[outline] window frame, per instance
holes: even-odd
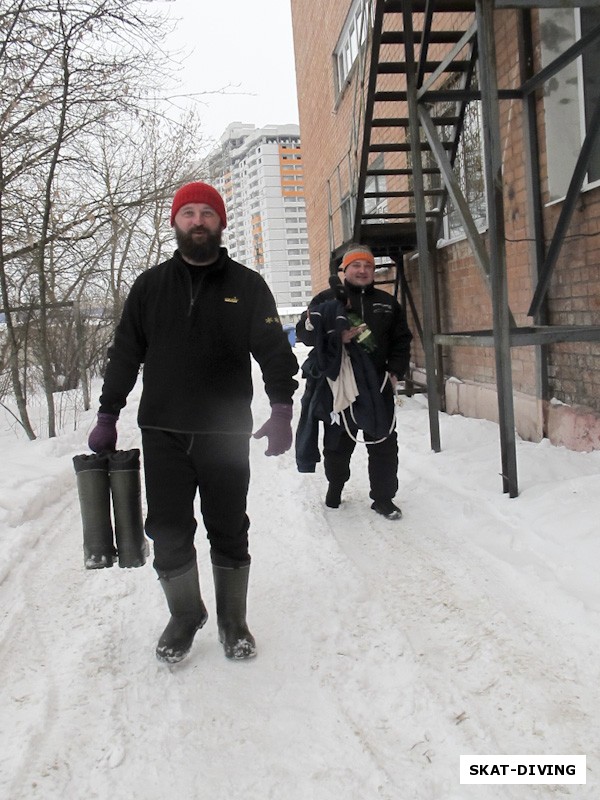
[[[389,205],[386,197],[377,200],[376,198],[364,198],[363,206],[365,214],[373,214],[377,213],[386,214]],[[381,194],[386,192],[387,181],[384,175],[371,175],[366,177],[365,186],[365,192],[375,192]],[[385,165],[385,160],[383,154],[379,154],[369,165],[371,169],[383,169]],[[378,221],[375,219],[366,221],[369,223],[374,223]]]
[[[477,229],[480,233],[488,229],[488,213],[484,161],[484,139],[482,135],[483,125],[481,100],[472,100],[467,105],[464,122],[454,163],[454,170]],[[444,209],[443,226],[444,240],[450,242],[465,238],[466,233],[449,196]],[[481,165],[476,180],[481,181],[481,189],[477,196],[472,196],[469,189],[470,176],[473,175],[470,162],[475,149]],[[476,140],[471,148],[467,149],[468,145],[465,136],[465,128],[469,123],[473,108],[475,112],[475,118],[470,128],[471,134],[476,133]]]
[[[333,52],[333,57],[336,93],[341,94],[348,83],[352,70],[361,50],[365,45],[367,39],[368,5],[373,0],[353,0],[343,25],[336,45]]]
[[[552,92],[545,88],[544,100],[545,140],[547,171],[546,179],[549,196],[548,205],[562,202],[565,198],[579,153],[587,133],[586,104],[589,98],[586,88],[595,77],[592,71],[589,75],[584,72],[584,54],[580,54],[575,60],[565,65],[555,78],[555,85]],[[582,35],[582,19],[581,12],[598,11],[598,8],[543,8],[539,10],[541,31],[546,25],[550,32],[554,27],[559,33],[565,31],[571,34],[563,37],[559,47],[544,46],[543,35],[541,52],[542,66],[546,65],[580,39]],[[600,187],[600,145],[597,141],[581,187],[582,192]],[[577,103],[577,109],[569,110],[569,103]],[[591,171],[597,173],[596,178]]]
[[[577,58],[578,91],[580,104],[580,135],[582,145],[588,130],[587,110],[589,97],[587,93],[594,94],[589,86],[588,81],[593,82],[594,74],[584,74],[584,53]],[[588,189],[600,186],[600,140],[596,140],[595,147],[591,157],[596,159],[596,164],[591,160],[585,175],[583,188]],[[598,24],[600,24],[600,10],[596,8],[585,8],[574,8],[575,15],[575,30],[577,39],[581,38],[583,34],[582,13],[598,11]],[[590,171],[592,167],[597,173],[597,177],[590,178]],[[596,47],[600,46],[596,41]]]
[[[343,241],[348,241],[353,236],[354,220],[354,204],[352,195],[348,192],[341,198],[340,206],[342,237]]]
[[[489,224],[484,163],[484,145],[481,100],[470,100],[467,105],[463,127],[454,164],[454,171],[478,231],[483,232],[487,229]],[[445,204],[441,235],[438,246],[442,246],[465,239],[466,233],[457,213],[452,207],[452,199],[448,196]],[[473,175],[472,170],[467,166],[469,159],[476,147],[480,166],[476,179],[481,182],[481,188],[475,198],[469,190],[467,175]],[[450,101],[434,103],[429,109],[431,115],[438,117],[455,116],[455,103]],[[467,153],[466,148],[465,129],[469,124],[473,109],[476,109],[476,115],[469,129],[473,135],[470,139],[474,144]],[[441,175],[435,184],[430,177],[426,182],[426,188],[432,189],[444,187]],[[439,196],[425,199],[431,212],[440,202]],[[429,153],[430,166],[438,166],[434,156]],[[453,219],[457,219],[459,224],[453,224]]]

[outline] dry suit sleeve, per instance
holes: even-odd
[[[143,283],[140,276],[134,283],[124,305],[123,311],[115,332],[114,338],[107,352],[108,360],[100,400],[100,411],[118,415],[126,403],[128,395],[135,385],[140,367],[144,360],[147,343],[144,331],[142,310],[143,296]]]
[[[316,295],[311,301],[308,308],[302,314],[296,326],[296,339],[307,346],[315,346],[315,333],[309,317],[311,309],[325,301],[331,299],[332,293],[327,290]]]
[[[298,384],[294,377],[298,371],[298,364],[287,335],[282,327],[277,310],[275,300],[265,281],[261,278],[257,283],[254,307],[251,321],[250,344],[251,353],[261,368],[266,393],[271,404],[278,403],[290,404]]]

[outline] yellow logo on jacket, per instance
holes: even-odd
[[[236,297],[225,297],[224,300],[227,303],[234,303],[234,304],[239,302],[239,299]]]

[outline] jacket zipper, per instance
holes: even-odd
[[[197,287],[194,293],[193,287],[193,283],[191,277],[188,272],[188,278],[190,286],[190,302],[187,316],[190,318],[196,301],[199,295],[205,278],[205,274],[202,274],[198,282]]]

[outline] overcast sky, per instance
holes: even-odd
[[[218,139],[230,122],[239,121],[257,125],[297,123],[298,117],[290,2],[285,0],[176,0],[163,5],[173,17],[180,18],[176,31],[166,44],[171,48],[181,48],[189,55],[179,74],[180,85],[176,89],[184,93],[216,91],[227,86],[226,94],[207,94],[201,97],[200,111],[206,136]]]

